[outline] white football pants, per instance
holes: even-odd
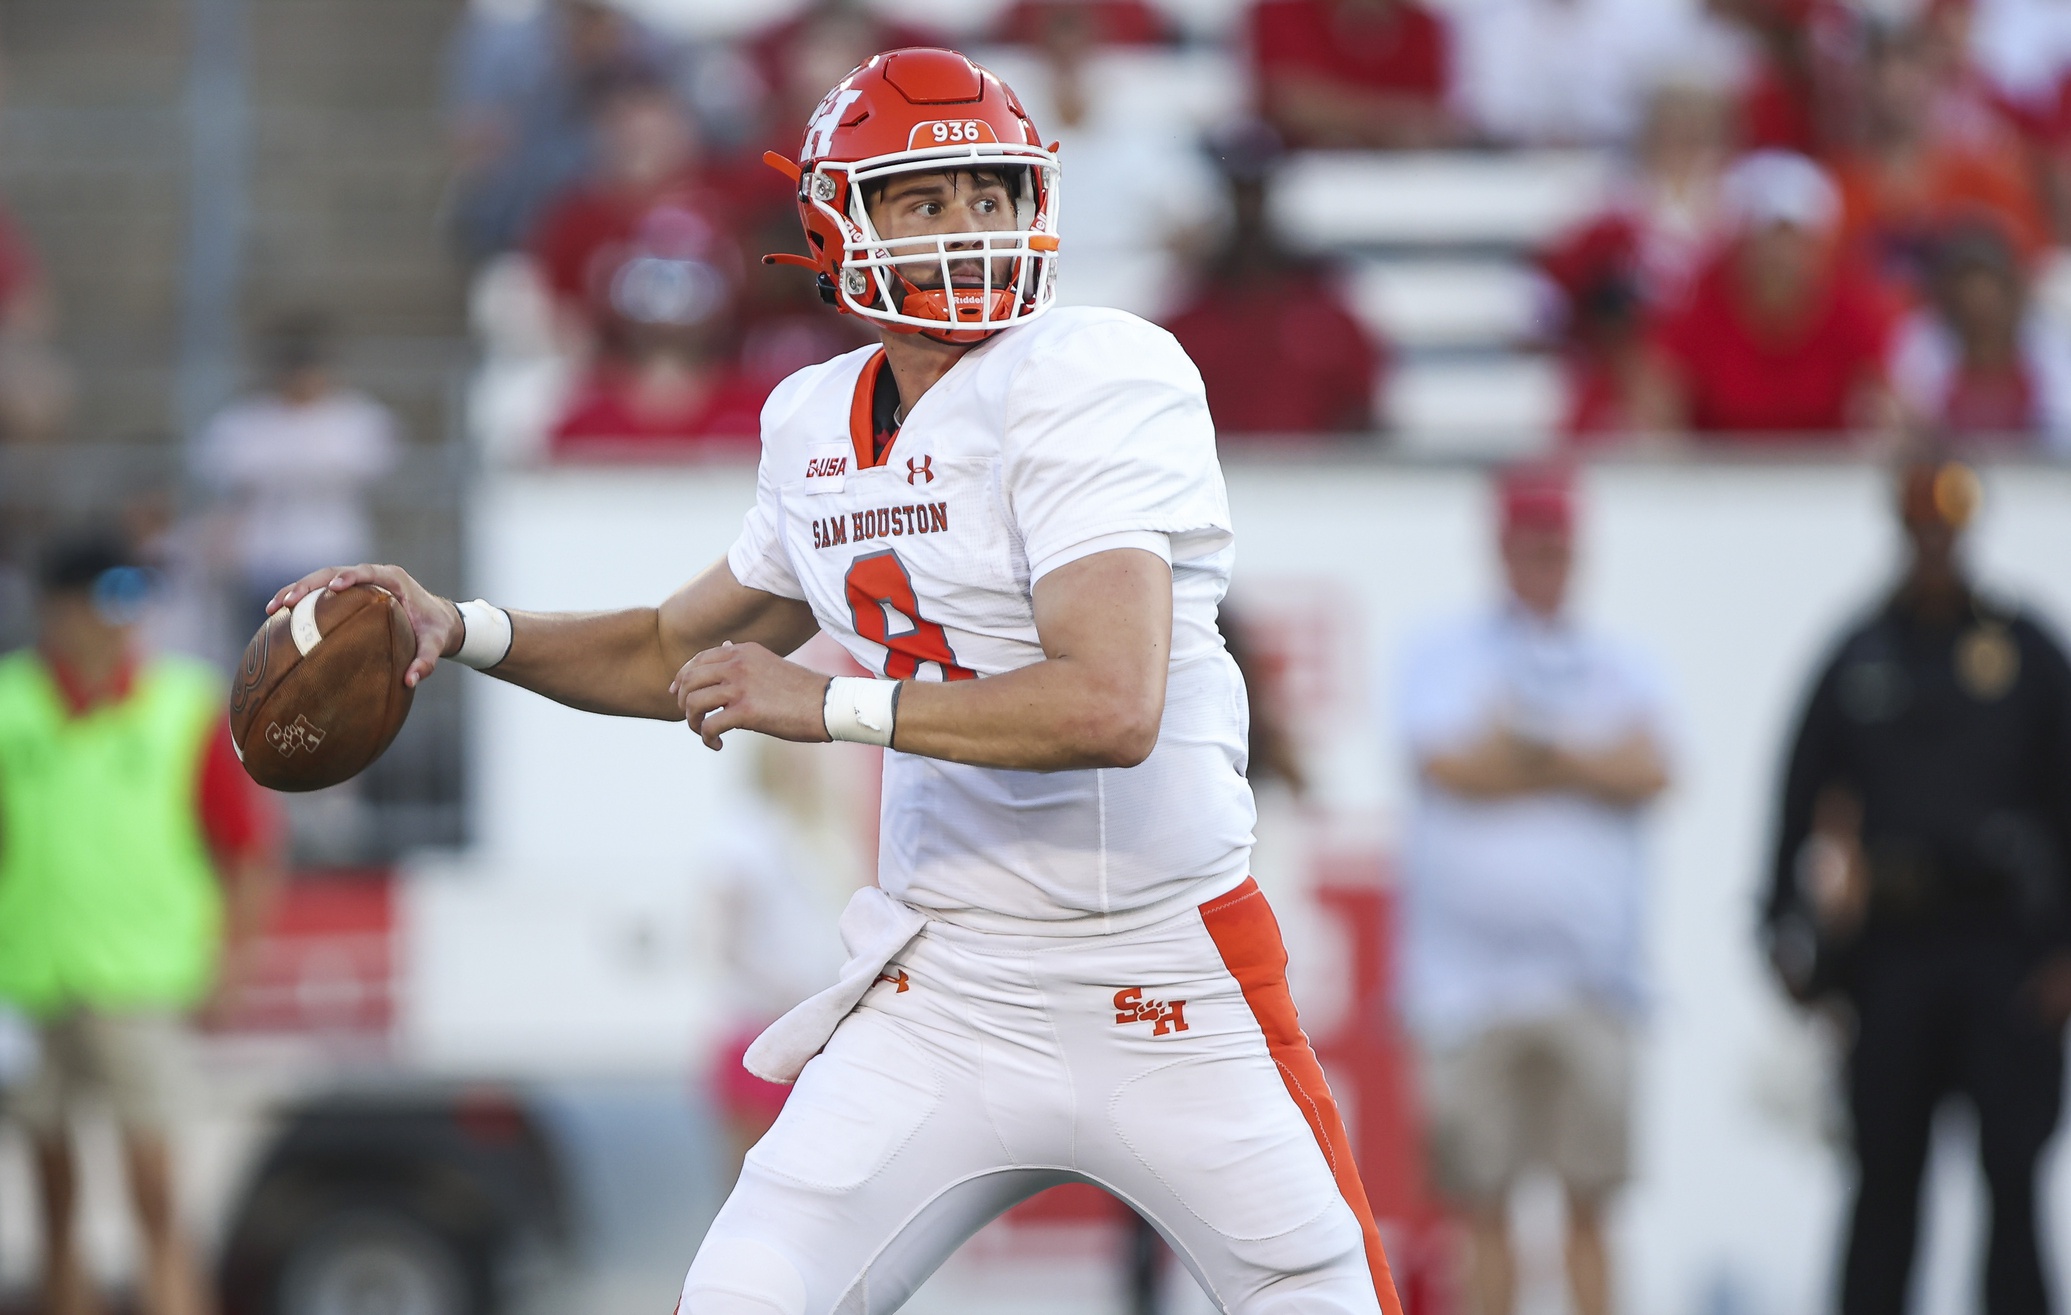
[[[1007,1208],[1054,1184],[1082,1180],[1109,1191],[1154,1224],[1221,1310],[1238,1315],[1401,1315],[1341,1120],[1287,994],[1279,929],[1263,895],[1250,880],[1226,895],[1145,929],[1107,936],[1049,937],[980,933],[933,921],[894,961],[803,1072],[774,1127],[748,1154],[740,1180],[697,1252],[684,1286],[679,1315],[876,1315],[897,1310],[958,1245]]]

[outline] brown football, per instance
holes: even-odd
[[[373,762],[395,738],[411,706],[413,691],[403,684],[403,675],[416,650],[412,631],[401,603],[384,589],[363,583],[337,592],[322,588],[268,617],[248,646],[231,692],[230,725],[239,756],[252,780],[273,790],[296,792],[325,788],[353,777]]]

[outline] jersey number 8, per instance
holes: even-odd
[[[973,679],[977,673],[958,665],[942,626],[923,617],[908,572],[894,550],[888,549],[856,557],[844,579],[855,631],[861,637],[887,648],[884,673],[890,679],[914,679],[923,661],[937,663],[945,681]]]

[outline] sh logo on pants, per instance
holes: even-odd
[[[1117,992],[1112,999],[1117,1012],[1115,1019],[1116,1026],[1141,1022],[1151,1022],[1153,1027],[1151,1035],[1155,1037],[1188,1030],[1184,1015],[1186,1000],[1164,1001],[1145,998],[1144,987],[1132,987]]]

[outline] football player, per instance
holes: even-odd
[[[747,1053],[753,1072],[798,1085],[702,1243],[683,1286],[682,1315],[791,1315],[894,1311],[965,1238],[1018,1200],[1065,1181],[1096,1183],[1152,1221],[1223,1311],[1400,1313],[1344,1127],[1288,997],[1278,925],[1247,871],[1252,825],[1242,681],[1215,629],[1234,541],[1200,376],[1169,334],[1118,310],[1051,308],[1057,271],[1059,166],[1011,91],[992,73],[947,50],[907,49],[876,56],[831,90],[808,125],[799,160],[774,159],[795,182],[809,254],[771,258],[810,269],[827,301],[875,326],[882,342],[798,372],[764,406],[757,498],[731,551],[655,609],[544,615],[438,598],[389,565],[313,572],[274,600],[371,581],[402,598],[419,640],[410,683],[448,657],[570,705],[609,714],[683,720],[715,750],[737,728],[797,741],[854,740],[885,747],[879,879],[842,916],[850,960],[839,983],[785,1015]],[[823,628],[878,677],[830,679],[785,658]]]

